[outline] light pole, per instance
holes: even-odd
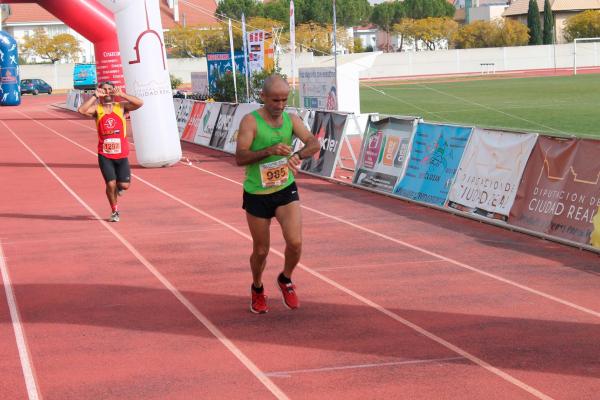
[[[336,0],[333,0],[333,33],[334,55],[334,59],[335,79],[336,97],[338,92],[339,94],[338,81],[338,71],[337,48],[337,28],[336,5]],[[337,105],[338,103],[337,98],[336,98],[336,112],[338,107]]]

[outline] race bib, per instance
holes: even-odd
[[[121,139],[119,138],[108,138],[103,141],[103,152],[106,154],[120,154],[121,152]]]
[[[261,182],[263,188],[269,188],[278,186],[282,185],[286,183],[288,178],[288,162],[287,158],[282,158],[282,159],[268,163],[260,164]]]

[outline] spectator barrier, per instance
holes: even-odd
[[[533,133],[493,130],[445,124],[430,124],[417,117],[388,117],[379,119],[377,114],[368,118],[360,153],[355,165],[352,186],[421,204],[506,228],[600,253],[600,140],[543,136]],[[260,104],[238,104],[196,101],[188,99],[173,99],[181,140],[234,154],[240,121],[243,116],[258,108]],[[288,108],[288,112],[296,113],[321,143],[321,150],[313,157],[302,161],[302,172],[325,178],[333,178],[337,166],[342,167],[339,150],[347,143],[347,131],[356,131],[356,115],[337,112]],[[75,111],[86,95],[73,90],[67,97],[67,108]],[[295,151],[302,146],[297,140],[293,145]]]

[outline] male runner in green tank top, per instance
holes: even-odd
[[[288,83],[278,75],[272,75],[265,80],[261,94],[263,107],[245,116],[241,121],[237,140],[236,159],[237,165],[246,166],[246,178],[244,182],[243,207],[246,211],[247,221],[253,240],[253,251],[250,259],[253,281],[251,288],[251,311],[255,313],[266,313],[268,309],[262,278],[270,245],[270,228],[271,220],[274,216],[279,223],[286,243],[284,267],[277,279],[277,284],[283,295],[284,304],[291,309],[298,308],[299,302],[291,279],[293,271],[300,259],[302,243],[301,224],[301,214],[298,192],[294,179],[303,158],[310,157],[319,150],[320,145],[317,139],[311,134],[297,115],[284,112],[290,89]],[[293,134],[306,145],[301,150],[293,154],[291,145]]]

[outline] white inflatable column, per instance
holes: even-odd
[[[139,109],[131,113],[131,121],[138,163],[145,167],[160,167],[176,164],[180,159],[182,154],[173,102],[170,80],[167,64],[162,25],[160,15],[159,0],[99,0],[99,2],[114,13],[127,93],[137,96],[144,101],[144,105]]]

